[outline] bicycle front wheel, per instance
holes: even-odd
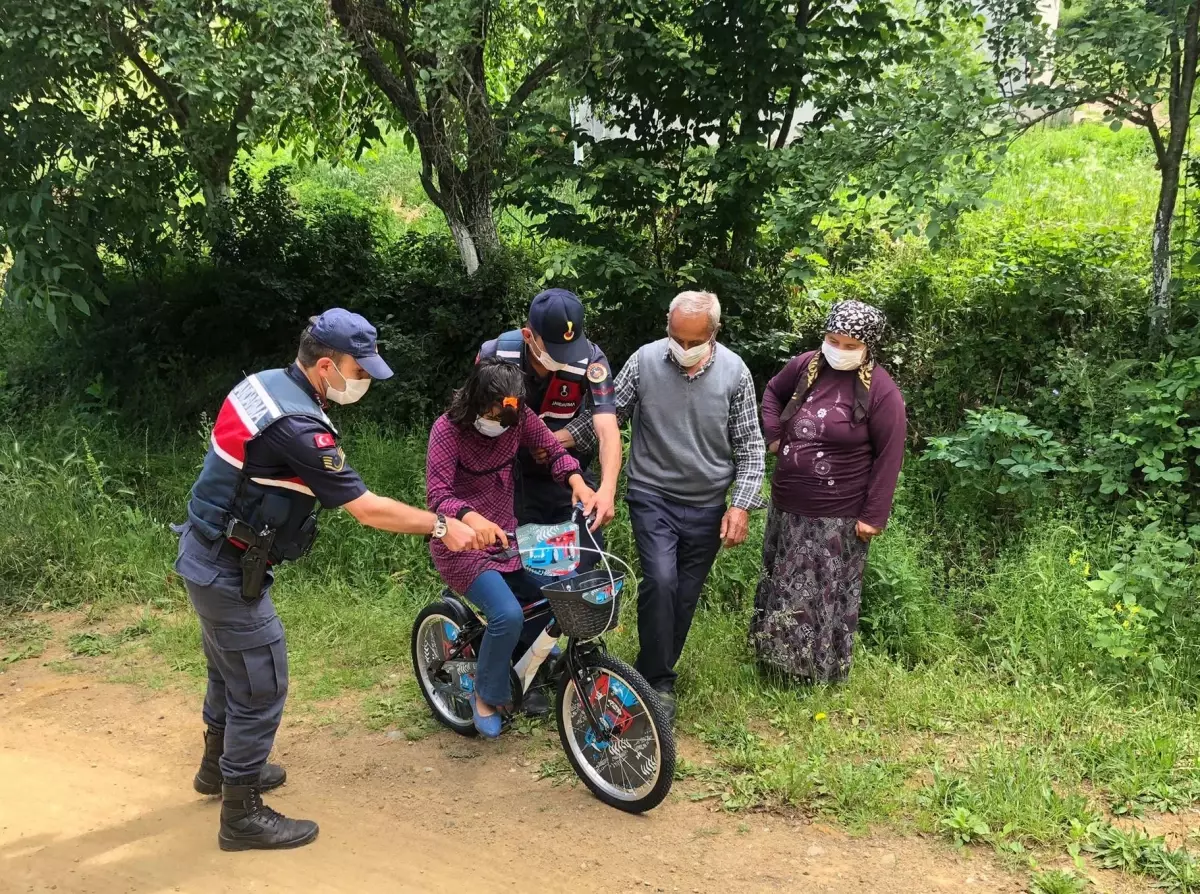
[[[577,681],[567,672],[559,680],[556,716],[560,739],[574,771],[595,796],[607,804],[627,812],[640,813],[656,807],[667,795],[673,782],[676,754],[672,732],[663,706],[645,679],[633,668],[615,657],[598,652],[581,657],[581,679]],[[593,729],[583,699],[588,703],[601,728]]]

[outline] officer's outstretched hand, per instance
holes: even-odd
[[[476,548],[476,533],[470,526],[455,518],[447,518],[447,533],[441,539],[448,549],[455,552]]]
[[[573,473],[568,480],[572,493],[572,501],[576,504],[582,504],[582,511],[585,518],[590,517],[595,511],[597,500],[597,493],[590,487],[579,473]]]

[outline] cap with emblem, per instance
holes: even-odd
[[[578,297],[568,290],[555,288],[543,291],[534,298],[529,313],[529,327],[541,338],[550,357],[559,363],[578,368],[581,375],[591,356],[591,347],[584,335],[584,308]]]
[[[377,343],[377,329],[362,316],[342,308],[331,308],[312,320],[309,332],[315,340],[328,347],[349,355],[374,379],[382,380],[390,378],[394,373],[379,354]]]

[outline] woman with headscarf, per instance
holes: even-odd
[[[877,362],[886,319],[881,311],[860,301],[835,303],[825,321],[826,333],[821,347],[792,359],[768,384],[763,399],[764,431],[769,450],[778,457],[772,483],[772,500],[764,540],[762,575],[757,590],[749,637],[761,665],[795,680],[812,683],[842,681],[849,674],[861,600],[863,574],[870,540],[882,532],[887,522],[902,461],[906,436],[905,404],[896,383]]]

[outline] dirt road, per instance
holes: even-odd
[[[269,799],[279,810],[319,821],[321,836],[313,846],[291,852],[226,854],[216,847],[218,801],[197,797],[190,787],[200,744],[198,706],[182,695],[106,683],[84,675],[62,675],[25,660],[0,671],[0,892],[204,892],[239,891],[340,892],[458,891],[871,892],[878,894],[1023,890],[1024,879],[999,872],[988,856],[964,856],[919,838],[852,838],[830,828],[772,815],[729,816],[677,793],[648,817],[629,816],[599,804],[582,787],[537,780],[519,744],[467,741],[444,732],[415,743],[361,729],[340,735],[331,729],[286,721],[278,740],[278,756],[289,770],[290,782]]]

